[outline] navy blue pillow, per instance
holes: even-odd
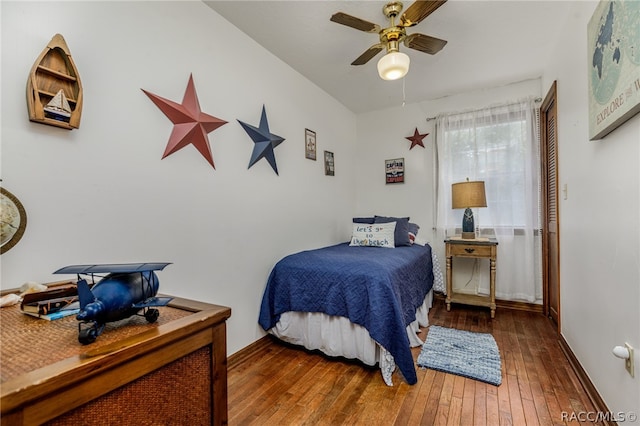
[[[419,228],[421,228],[417,224],[409,222],[408,227],[409,232],[410,232],[416,236],[417,236]]]
[[[374,219],[374,223],[383,223],[396,222],[396,225],[394,234],[395,246],[410,246],[411,242],[409,236],[409,217],[400,218],[398,217],[390,217],[378,216],[376,215]]]
[[[372,224],[374,223],[374,217],[354,217],[353,219],[353,223]]]

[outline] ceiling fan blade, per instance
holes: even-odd
[[[418,33],[407,36],[404,40],[404,44],[408,47],[425,53],[432,54],[432,55],[440,51],[447,43],[447,41],[433,37]]]
[[[351,65],[361,65],[365,64],[374,57],[382,50],[384,49],[384,44],[377,44],[372,46],[351,63]]]
[[[330,20],[334,22],[354,28],[365,32],[378,33],[381,29],[379,25],[372,23],[350,15],[346,14],[342,12],[338,12],[331,16]]]
[[[413,26],[419,23],[447,1],[448,0],[417,0],[409,7],[401,17],[401,22],[404,27],[408,27]]]

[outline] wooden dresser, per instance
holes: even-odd
[[[74,316],[50,322],[22,314],[17,305],[1,309],[0,413],[2,425],[79,424],[85,425],[126,424],[198,424],[227,425],[227,388],[226,321],[231,315],[231,308],[184,299],[175,298],[168,306],[159,308],[160,316],[156,323],[150,324],[142,317],[136,316],[114,323],[108,323],[105,330],[94,343],[84,346],[78,343],[78,323]]]

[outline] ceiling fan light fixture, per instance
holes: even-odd
[[[404,53],[396,51],[391,51],[385,55],[379,60],[377,65],[379,76],[385,80],[396,80],[405,76],[409,70],[410,60],[409,56]]]

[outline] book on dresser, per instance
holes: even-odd
[[[23,313],[40,318],[48,320],[53,320],[76,314],[79,312],[77,289],[76,284],[66,284],[52,287],[44,291],[24,294],[20,309]]]
[[[70,305],[78,300],[77,296],[73,295],[73,296],[60,297],[56,298],[41,300],[29,303],[23,303],[22,310],[24,312],[40,314],[45,314],[43,315],[54,313],[69,307]]]
[[[72,307],[64,309],[52,313],[46,314],[40,314],[32,312],[23,311],[24,314],[38,318],[50,321],[56,320],[62,318],[69,316],[76,315],[81,311],[78,307],[75,308]]]

